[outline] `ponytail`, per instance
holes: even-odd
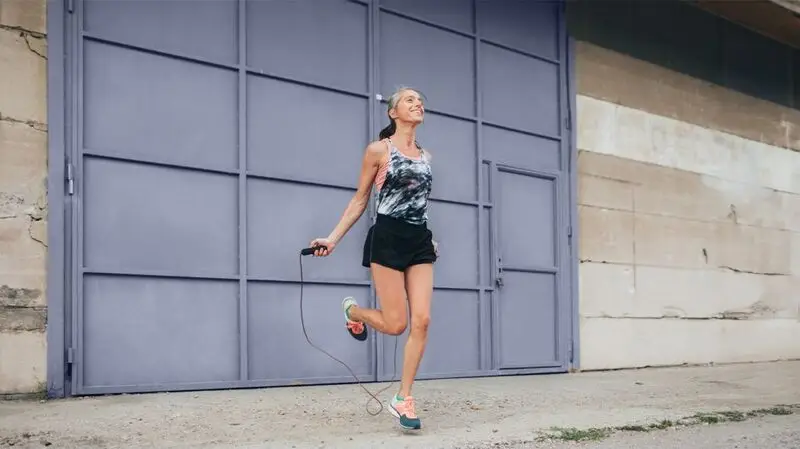
[[[390,118],[390,124],[381,130],[379,134],[379,137],[381,140],[390,138],[396,131],[396,124],[394,119]]]
[[[394,120],[390,118],[390,124],[381,130],[379,134],[379,140],[387,139],[391,137],[395,133],[396,129],[396,124]],[[414,143],[419,150],[422,150],[422,147],[416,139]]]

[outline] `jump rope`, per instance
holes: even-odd
[[[367,413],[373,416],[378,416],[384,409],[383,402],[376,396],[381,394],[390,388],[394,384],[397,372],[396,367],[396,363],[398,343],[398,338],[395,336],[395,344],[393,362],[393,374],[392,379],[388,385],[374,394],[365,387],[352,368],[349,367],[346,363],[312,342],[307,332],[305,324],[303,302],[304,297],[303,290],[304,285],[303,268],[303,257],[314,254],[317,249],[328,249],[322,246],[304,248],[300,252],[299,260],[300,272],[300,303],[299,301],[301,326],[305,338],[309,345],[326,355],[346,368],[350,373],[360,387],[371,397],[367,399],[365,406]],[[377,402],[379,408],[374,412],[370,410],[369,405],[371,401]],[[372,246],[374,235],[374,228],[370,233],[370,255],[372,252]]]

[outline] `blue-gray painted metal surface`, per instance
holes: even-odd
[[[418,86],[428,97],[429,113],[419,138],[433,153],[437,172],[430,220],[442,252],[437,268],[429,347],[420,370],[421,378],[566,371],[575,310],[571,298],[573,255],[567,235],[573,204],[570,186],[571,133],[564,128],[569,118],[565,35],[560,3],[453,0],[364,2],[340,0],[128,2],[76,1],[69,40],[70,123],[69,157],[75,161],[76,193],[71,208],[71,345],[74,349],[73,393],[82,394],[343,382],[353,381],[345,370],[306,344],[299,325],[297,252],[314,236],[328,233],[355,189],[363,148],[386,123],[384,97],[400,85]],[[307,321],[310,337],[347,361],[364,381],[398,378],[402,350],[393,361],[395,337],[374,336],[363,345],[343,331],[339,301],[345,294],[375,304],[369,273],[360,266],[361,244],[372,217],[365,214],[331,258],[305,260]]]
[[[47,10],[47,69],[48,73],[47,90],[48,153],[47,199],[48,203],[47,234],[47,299],[48,315],[46,332],[47,344],[47,396],[53,398],[65,397],[69,392],[65,381],[68,367],[66,349],[67,333],[67,316],[68,308],[65,303],[67,283],[65,268],[66,217],[65,196],[65,150],[66,146],[65,99],[65,13],[63,0],[48,0],[46,4]]]

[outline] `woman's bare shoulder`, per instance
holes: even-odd
[[[388,148],[388,142],[385,138],[380,140],[376,140],[369,143],[366,148],[366,152],[369,154],[376,154],[374,155],[382,154],[386,152]]]

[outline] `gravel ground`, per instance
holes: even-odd
[[[557,447],[560,442],[519,444],[534,440],[541,432],[555,426],[584,429],[630,425],[646,425],[693,415],[699,412],[747,411],[785,404],[800,404],[800,361],[706,367],[654,369],[558,375],[428,381],[417,382],[414,391],[425,429],[416,436],[400,432],[388,412],[374,418],[364,411],[366,396],[358,386],[350,385],[110,396],[50,401],[0,401],[0,448],[161,448],[224,449],[244,448],[307,449],[313,448],[422,449]],[[715,431],[729,424],[714,424],[707,429],[693,428],[627,435],[616,434],[598,444],[618,444],[622,447],[658,447],[642,443],[662,434],[666,445],[674,438]],[[790,423],[795,428],[800,427],[793,416],[755,417],[729,426],[739,429],[764,423]],[[763,433],[762,438],[796,438],[779,432],[773,437]],[[695,444],[681,446],[678,439],[674,447],[701,448]],[[578,447],[586,443],[570,443],[564,447]],[[760,449],[780,448],[766,443]],[[383,385],[367,385],[374,392]]]

